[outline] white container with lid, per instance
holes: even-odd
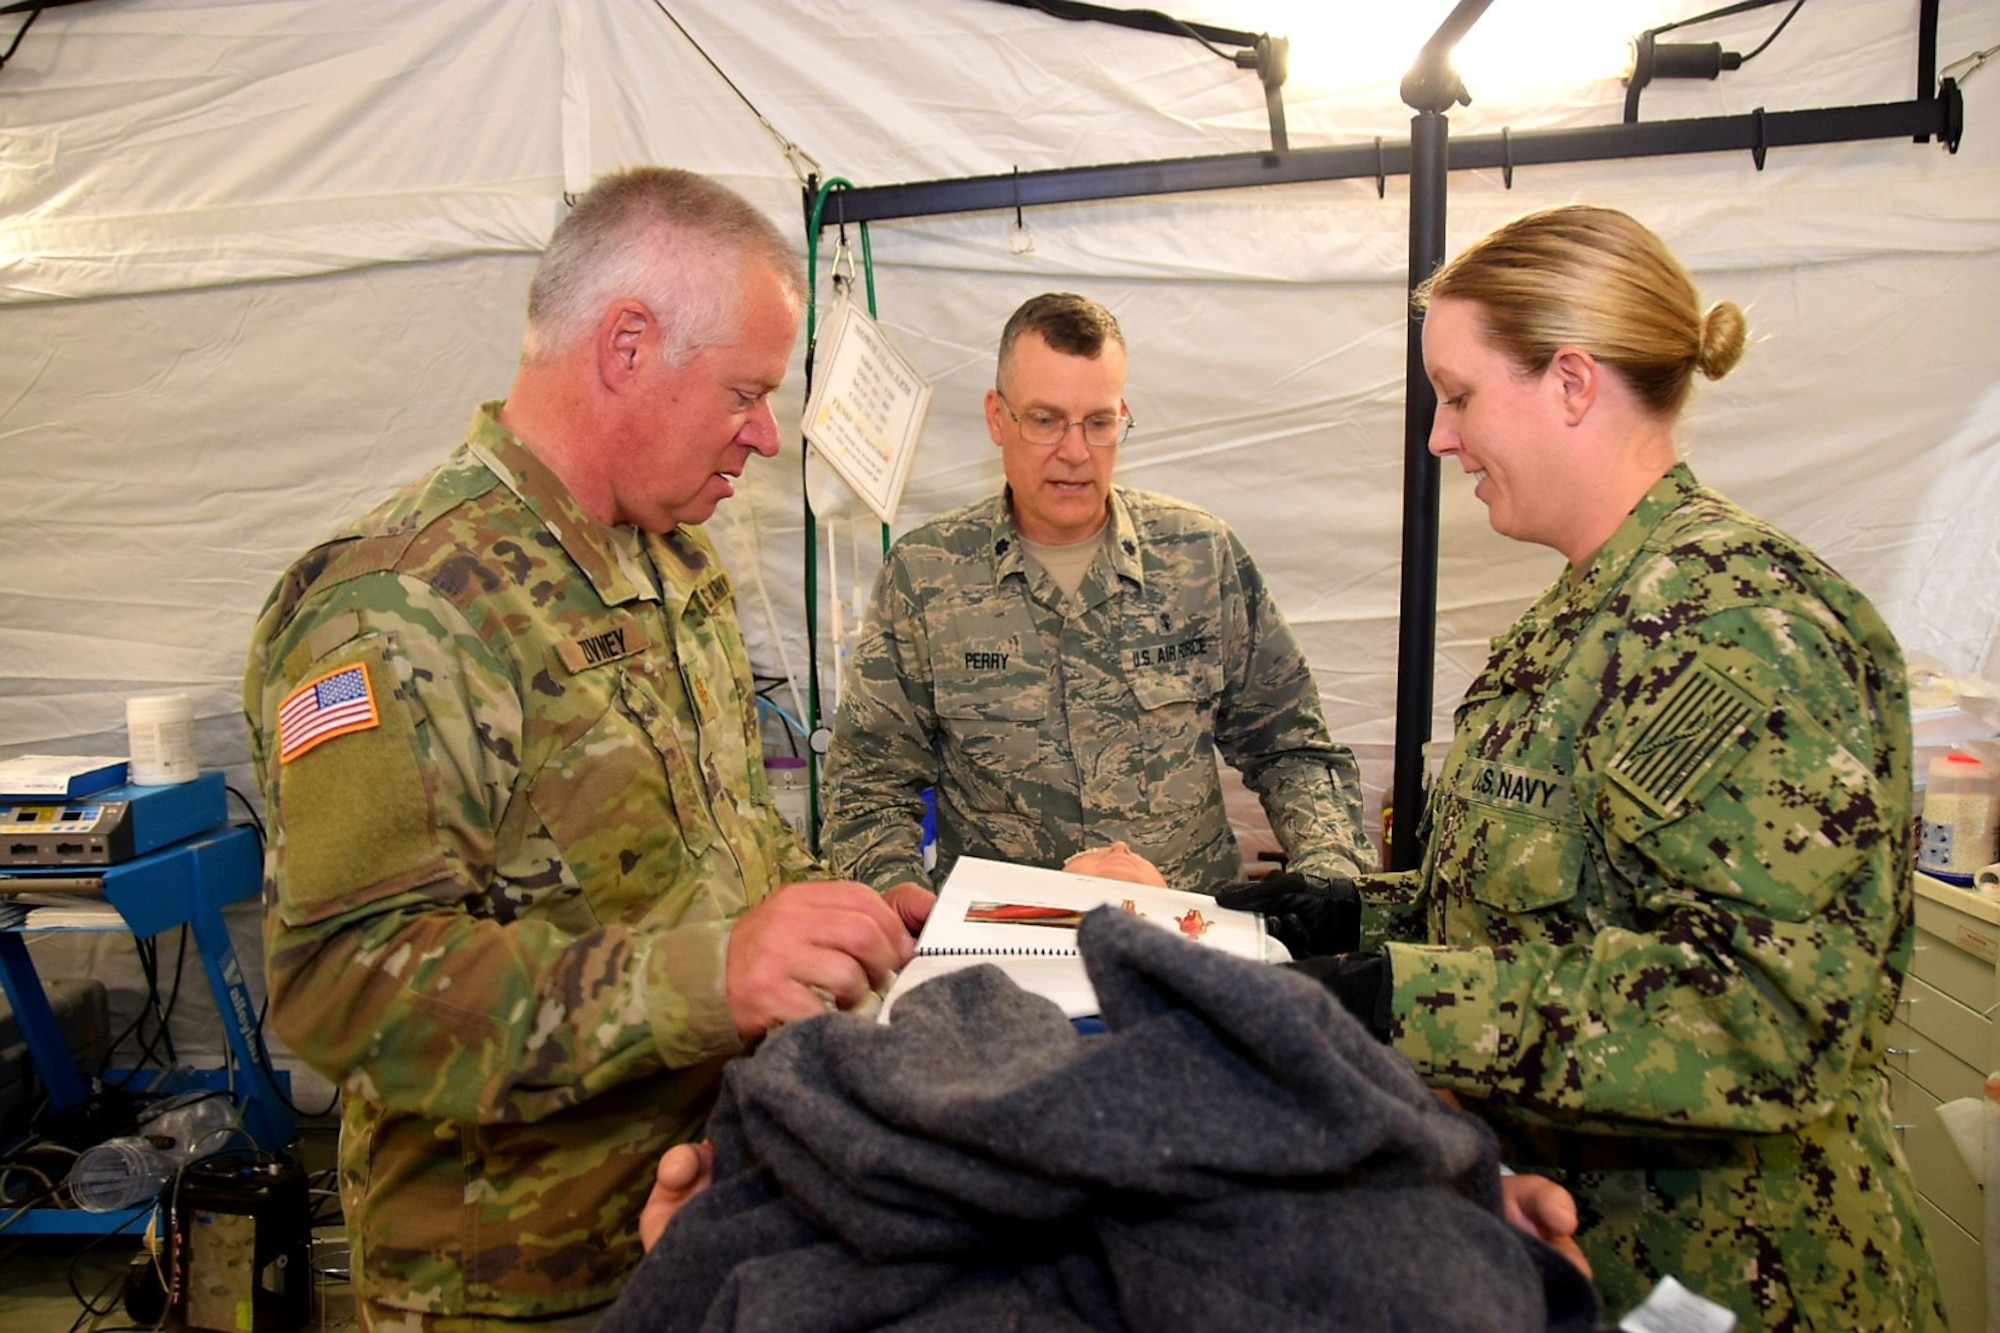
[[[1972,886],[1975,873],[1993,863],[2000,852],[2000,770],[1971,754],[1954,752],[1933,758],[1928,770],[1917,859],[1920,870],[1961,886]]]
[[[130,768],[129,781],[136,785],[170,785],[194,780],[200,774],[194,741],[192,696],[182,693],[133,697],[127,701],[127,710]]]

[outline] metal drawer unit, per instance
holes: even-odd
[[[1923,1204],[1923,1221],[1943,1293],[1948,1322],[1955,1333],[1980,1333],[1987,1328],[1985,1241],[1988,1218],[1984,1194],[1946,1134],[1935,1110],[1941,1103],[1982,1095],[1987,1073],[2000,1070],[2000,1042],[1996,1042],[1995,1008],[2000,999],[2000,902],[1918,876],[1915,950],[1891,1035],[1890,1086],[1894,1120]]]

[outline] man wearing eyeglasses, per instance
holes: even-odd
[[[1080,852],[1118,840],[1156,864],[1172,887],[1211,893],[1244,875],[1240,852],[1225,811],[1216,760],[1219,753],[1259,795],[1293,872],[1336,878],[1358,873],[1363,843],[1358,769],[1351,752],[1328,738],[1310,669],[1242,543],[1221,520],[1178,500],[1113,485],[1117,453],[1134,423],[1123,399],[1127,353],[1116,319],[1100,305],[1074,294],[1046,294],[1027,301],[1006,324],[985,416],[1008,482],[1003,494],[943,515],[903,537],[888,555],[847,677],[828,770],[827,857],[839,872],[884,890],[903,883],[932,886],[922,858],[923,790],[936,787],[939,881],[962,854],[1057,867]]]

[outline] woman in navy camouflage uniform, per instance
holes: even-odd
[[[1421,870],[1361,882],[1371,941],[1392,940],[1381,952],[1323,963],[1324,980],[1432,1081],[1497,1129],[1510,1164],[1559,1178],[1579,1199],[1580,1241],[1613,1312],[1629,1310],[1666,1274],[1735,1312],[1743,1330],[1943,1328],[1906,1166],[1891,1135],[1882,1054],[1911,946],[1911,739],[1904,668],[1896,640],[1863,596],[1799,544],[1701,485],[1678,459],[1673,430],[1696,371],[1717,379],[1741,357],[1746,321],[1733,303],[1702,309],[1687,274],[1652,233],[1617,211],[1571,206],[1520,218],[1473,246],[1426,284],[1425,365],[1440,400],[1429,448],[1469,472],[1497,532],[1562,552],[1568,569],[1495,647],[1457,712],[1454,744],[1429,805]]]

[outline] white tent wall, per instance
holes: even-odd
[[[450,450],[476,403],[507,391],[533,259],[571,191],[613,167],[659,161],[720,174],[802,237],[800,188],[763,117],[831,174],[859,185],[1263,149],[1270,133],[1257,80],[1189,43],[972,0],[776,3],[736,0],[99,0],[42,14],[0,77],[0,517],[0,752],[123,752],[123,700],[170,687],[196,695],[203,759],[253,795],[239,696],[243,644],[268,588],[291,557]],[[870,227],[881,323],[937,387],[896,530],[998,488],[1001,468],[978,415],[1001,322],[1020,300],[1043,289],[1082,290],[1116,310],[1131,344],[1134,432],[1123,480],[1204,503],[1240,529],[1309,651],[1335,735],[1358,751],[1374,805],[1391,774],[1400,526],[1408,182],[1391,179],[1209,193],[1028,210],[912,221]],[[1595,163],[1451,176],[1449,250],[1527,208],[1580,199],[1626,207],[1666,237],[1710,296],[1744,303],[1756,342],[1735,375],[1698,389],[1684,438],[1702,478],[1799,535],[1876,599],[1908,648],[1959,672],[1999,670],[2000,559],[2000,74],[1970,81],[1963,150],[1899,141],[1774,150],[1760,173],[1745,154]],[[1914,89],[1916,0],[1813,0],[1764,55],[1713,83],[1656,83],[1643,102],[1644,120],[1906,100]],[[797,680],[805,667],[800,476],[795,434],[709,525],[738,578],[758,672]],[[1444,480],[1435,735],[1496,634],[1557,571],[1556,556],[1497,538],[1455,468]],[[1286,91],[1294,147],[1408,135],[1395,67],[1379,86],[1336,97]],[[1531,107],[1475,104],[1452,114],[1453,136],[1617,121],[1623,91],[1606,81]],[[876,524],[813,484],[833,534],[830,576],[851,629],[875,566]],[[1944,0],[1941,62],[2000,43],[2000,11],[1972,0]],[[95,946],[36,944],[45,974],[129,971],[129,943],[103,936]],[[1748,51],[1783,11],[1766,9],[1691,32]],[[1173,12],[1234,27],[1285,31],[1281,16],[1196,2]],[[190,982],[177,1029],[196,1058],[221,1046]],[[254,911],[237,919],[246,969],[258,973]],[[1636,28],[1711,6],[1648,5]],[[797,374],[779,398],[780,420],[798,419]],[[831,642],[822,645],[824,698],[836,693]]]

